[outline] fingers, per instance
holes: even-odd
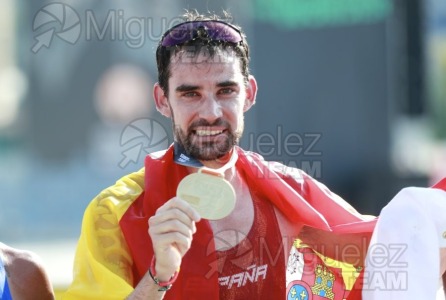
[[[156,214],[149,219],[149,233],[155,250],[162,251],[169,247],[176,247],[180,254],[184,255],[190,247],[192,239],[192,235],[196,232],[196,227],[195,222],[200,220],[199,214],[185,201],[176,197],[167,202],[157,210]]]
[[[177,197],[170,200],[158,209],[155,215],[155,219],[154,221],[158,223],[167,221],[168,220],[177,220],[183,223],[188,226],[192,223],[200,221],[200,216],[188,203],[181,199]]]
[[[167,202],[157,210],[157,214],[166,211],[174,209],[177,209],[181,211],[186,214],[189,218],[197,222],[200,220],[200,216],[198,213],[190,204],[178,197],[173,198]]]
[[[148,232],[152,241],[154,252],[156,259],[156,271],[159,272],[160,276],[164,276],[168,279],[180,266],[182,258],[191,247],[192,237],[196,230],[196,222],[200,221],[200,215],[186,202],[178,197],[174,197],[158,209],[154,216],[150,217],[148,222],[149,228]]]
[[[179,253],[182,258],[190,248],[192,241],[192,235],[186,236],[177,232],[171,232],[160,235],[156,237],[156,246],[154,243],[154,247],[158,248],[160,250],[154,252],[160,253],[164,253],[167,251],[174,250]]]
[[[149,221],[149,234],[152,240],[153,245],[155,249],[163,250],[171,246],[176,247],[183,256],[190,247],[193,235],[196,231],[195,223],[191,220],[191,224],[187,226],[184,223],[174,219],[171,219],[158,223],[158,217],[152,217]]]

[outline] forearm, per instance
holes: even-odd
[[[160,288],[154,281],[151,277],[149,273],[148,271],[138,284],[134,290],[126,299],[129,300],[137,300],[141,299],[148,300],[156,300],[163,299],[166,292],[164,291],[158,291]]]
[[[182,258],[189,249],[192,242],[192,236],[196,231],[195,222],[200,221],[200,216],[188,203],[181,199],[174,197],[158,209],[155,215],[149,218],[148,225],[148,230],[154,249],[154,255],[149,269],[133,291],[127,298],[129,300],[144,299],[148,299],[152,300],[163,299],[166,292],[165,290],[173,284],[177,277]]]
[[[176,272],[172,273],[171,266],[169,265],[163,267],[158,264],[155,259],[152,259],[151,265],[145,275],[140,281],[134,291],[126,299],[132,300],[136,299],[153,300],[163,299],[166,292],[174,283],[177,277],[178,273]]]

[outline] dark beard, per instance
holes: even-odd
[[[217,119],[214,123],[211,124],[205,120],[201,119],[191,124],[185,134],[179,127],[175,127],[174,130],[176,141],[182,145],[188,155],[197,159],[200,160],[206,161],[218,159],[224,156],[231,150],[234,145],[237,145],[241,136],[241,132],[234,132],[229,124],[221,119]],[[199,126],[207,127],[218,126],[222,126],[226,128],[226,131],[214,141],[206,141],[199,143],[193,143],[193,137],[196,133],[191,129]]]

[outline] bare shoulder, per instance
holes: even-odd
[[[0,251],[4,262],[7,275],[8,284],[10,285],[11,292],[14,298],[21,299],[54,299],[53,290],[40,258],[34,253],[30,251],[22,250],[10,247],[4,244],[0,243]]]

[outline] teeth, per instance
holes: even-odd
[[[197,135],[202,136],[208,136],[215,135],[219,134],[223,132],[222,130],[197,130],[196,133]]]

